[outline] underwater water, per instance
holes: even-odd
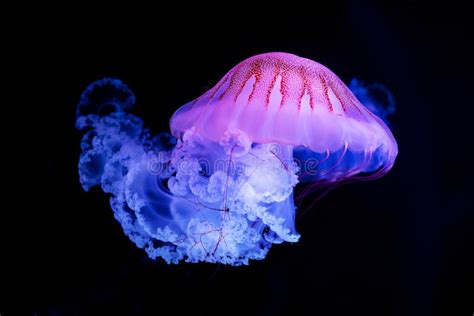
[[[22,86],[13,103],[5,103],[5,109],[17,108],[21,115],[3,115],[10,132],[3,135],[7,141],[15,133],[15,144],[25,149],[27,177],[17,176],[22,197],[4,209],[4,227],[0,311],[1,315],[153,315],[164,313],[268,315],[472,315],[473,260],[472,163],[468,150],[472,142],[469,128],[474,108],[470,106],[472,79],[471,72],[473,49],[467,26],[469,10],[458,16],[450,13],[457,6],[443,5],[436,16],[429,16],[436,4],[423,5],[414,0],[391,3],[320,2],[316,11],[290,3],[282,8],[282,15],[258,15],[247,6],[248,16],[231,16],[233,10],[207,16],[195,12],[188,21],[179,10],[170,24],[156,9],[148,9],[150,17],[132,14],[131,6],[111,6],[106,13],[89,7],[89,15],[56,15],[63,20],[51,24],[51,29],[35,36],[36,43],[6,61],[22,79],[14,81]],[[287,176],[286,189],[294,180],[284,168],[295,160],[298,180],[293,188],[294,226],[299,241],[279,241],[269,228],[264,228],[256,243],[271,246],[263,258],[237,266],[210,260],[198,243],[193,249],[197,263],[187,263],[185,255],[177,264],[169,264],[154,250],[173,243],[152,241],[148,253],[149,232],[167,219],[174,223],[180,213],[172,213],[169,206],[151,202],[157,197],[211,212],[228,214],[234,195],[227,194],[229,203],[214,202],[211,195],[190,178],[211,179],[214,166],[197,156],[201,149],[189,152],[199,163],[199,171],[182,166],[181,175],[187,190],[169,180],[178,174],[173,172],[159,181],[167,155],[183,142],[184,130],[171,128],[170,121],[177,109],[209,91],[229,70],[248,57],[271,51],[288,52],[315,60],[330,68],[360,101],[391,129],[399,147],[392,170],[376,180],[333,186],[326,182],[319,162],[323,160],[329,171],[349,170],[349,159],[337,164],[344,150],[336,150],[330,155],[293,146],[291,160],[281,139],[266,152],[253,139],[248,153],[256,151],[274,164],[276,174],[264,172],[251,181],[256,188],[260,178]],[[99,109],[92,103],[76,112],[81,94],[89,85],[104,78],[117,78],[134,93],[111,91],[117,99]],[[128,196],[116,195],[126,187],[147,198],[155,210],[164,210],[157,219],[149,212],[139,226],[137,211],[124,207]],[[228,168],[230,155],[213,133],[203,147],[219,150],[216,182],[240,176]],[[97,165],[81,177],[77,169],[81,154],[85,155],[98,145]],[[384,105],[381,112],[374,111],[364,99],[368,93]],[[47,183],[33,167],[46,156]],[[9,50],[31,43],[27,37],[18,37],[16,45],[5,44]],[[83,130],[76,129],[77,116],[97,115],[91,120],[84,120]],[[43,66],[40,72],[22,70],[29,61]],[[209,237],[215,244],[207,250],[212,254],[221,234],[215,232]],[[373,83],[388,87],[397,110],[392,113],[390,95]],[[202,204],[216,203],[215,211],[198,204],[194,197],[203,198]],[[38,126],[29,133],[22,133],[32,120]],[[361,89],[354,89],[350,82],[355,76]],[[232,157],[240,162],[247,158],[237,152]],[[226,249],[222,238],[215,255]],[[294,126],[307,128],[287,114]],[[84,149],[80,147],[84,135],[94,130],[85,141]],[[350,155],[344,156],[359,164],[363,160]],[[45,22],[56,22],[45,15],[37,14]],[[17,149],[5,146],[6,157]],[[127,11],[122,15],[113,14],[117,7]],[[221,223],[219,215],[210,219],[210,223]],[[35,94],[29,85],[40,88],[41,94]],[[30,196],[33,192],[41,193],[41,200]],[[31,33],[39,30],[40,24],[31,26]],[[188,212],[184,218],[194,229]],[[121,127],[126,134],[112,133]],[[242,126],[255,124],[242,119]],[[265,180],[259,188],[269,189]],[[211,192],[221,192],[217,184]],[[123,210],[121,218],[114,209]],[[83,161],[84,172],[90,167]]]

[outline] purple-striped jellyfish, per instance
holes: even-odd
[[[269,53],[251,57],[231,69],[216,86],[195,100],[179,108],[170,120],[171,133],[152,137],[139,118],[124,112],[133,105],[135,98],[129,89],[117,79],[104,79],[94,83],[85,90],[78,106],[77,128],[88,130],[83,139],[79,166],[80,180],[85,190],[99,183],[104,191],[111,194],[111,205],[115,216],[130,239],[153,259],[160,257],[169,263],[202,261],[235,265],[248,264],[249,259],[263,259],[273,243],[297,242],[300,236],[295,227],[295,207],[293,192],[296,185],[327,186],[351,180],[378,178],[390,170],[397,155],[397,143],[384,122],[364,107],[338,77],[327,68],[313,61],[284,53]]]

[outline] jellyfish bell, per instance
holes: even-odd
[[[231,130],[235,134],[245,135],[253,143],[275,143],[295,147],[294,153],[303,167],[312,159],[319,165],[318,170],[310,170],[310,176],[301,177],[307,181],[320,180],[334,181],[360,174],[377,178],[388,172],[393,165],[398,151],[396,142],[391,132],[384,122],[362,105],[344,83],[330,70],[317,62],[286,53],[267,53],[248,58],[233,68],[211,89],[195,100],[185,105],[176,111],[170,121],[171,133],[179,138],[187,129],[194,128],[203,137],[211,141],[220,142]],[[303,170],[304,174],[308,175],[308,170]]]
[[[87,131],[83,138],[79,169],[81,183],[85,189],[100,184],[104,192],[111,194],[111,205],[116,218],[129,238],[153,259],[160,257],[168,263],[189,262],[206,262],[240,265],[264,258],[273,244],[298,241],[300,236],[295,227],[295,208],[293,192],[298,183],[339,183],[348,179],[373,178],[383,175],[392,167],[397,153],[397,145],[390,131],[382,121],[363,106],[335,74],[316,62],[285,53],[270,53],[251,57],[231,69],[216,86],[176,111],[170,121],[171,136],[152,137],[140,119],[125,112],[133,105],[135,98],[129,89],[117,79],[104,79],[92,84],[84,93],[78,106],[77,128]]]

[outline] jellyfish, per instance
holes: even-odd
[[[249,264],[250,260],[263,260],[272,245],[286,242],[295,243],[301,238],[295,227],[296,210],[293,192],[297,186],[329,186],[349,181],[373,179],[383,176],[392,168],[397,154],[397,144],[387,125],[363,105],[334,73],[317,62],[286,53],[267,53],[248,58],[233,68],[211,89],[196,99],[180,107],[170,119],[170,132],[153,136],[140,118],[129,113],[136,100],[129,88],[118,79],[106,78],[93,83],[83,93],[77,108],[77,128],[84,131],[79,162],[79,179],[85,191],[99,185],[109,196],[113,214],[130,240],[145,251],[151,259],[163,258],[166,263],[199,262],[219,263],[237,266]]]

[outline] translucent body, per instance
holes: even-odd
[[[111,205],[115,216],[130,239],[153,259],[160,257],[169,263],[202,261],[235,265],[248,264],[250,259],[263,259],[273,243],[297,242],[300,236],[295,229],[295,206],[293,200],[293,189],[300,181],[311,184],[336,183],[349,179],[380,176],[390,170],[396,155],[396,143],[385,124],[363,107],[337,77],[326,68],[314,62],[287,54],[275,53],[253,57],[232,69],[217,86],[196,100],[180,108],[174,115],[170,123],[173,135],[163,134],[152,137],[139,118],[124,112],[136,102],[132,92],[118,80],[106,79],[95,82],[85,90],[78,106],[77,128],[87,131],[83,138],[79,168],[80,180],[85,190],[99,184],[105,193],[111,193]]]
[[[188,128],[193,127],[207,139],[217,141],[230,129],[244,131],[255,144],[273,142],[295,146],[302,146],[315,153],[333,153],[345,148],[353,153],[365,153],[365,159],[372,159],[372,153],[378,151],[385,157],[379,167],[387,171],[391,168],[397,154],[397,145],[392,134],[383,121],[367,110],[337,76],[319,63],[293,55],[284,53],[269,53],[249,58],[230,70],[216,86],[197,99],[180,108],[171,119],[170,125],[173,135],[178,137]],[[373,172],[353,166],[345,176],[349,176],[357,172]],[[363,165],[372,165],[369,161]]]

